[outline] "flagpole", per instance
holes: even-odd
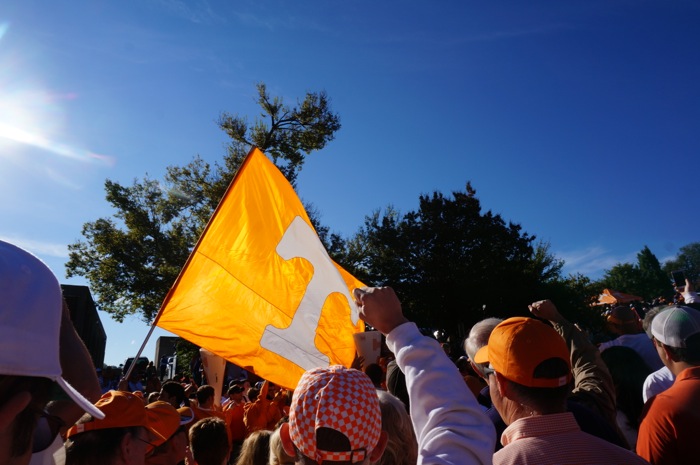
[[[128,369],[126,374],[124,376],[125,379],[128,380],[138,360],[142,353],[156,326],[154,321],[141,346]]]
[[[142,353],[155,328],[164,308],[169,301],[172,294],[180,281],[183,272],[189,264],[202,239],[209,228],[213,219],[221,207],[224,200],[233,186],[239,174],[247,163],[255,149],[262,151],[256,146],[252,146],[250,150],[242,162],[232,179],[230,183],[211,216],[206,226],[189,256],[186,262],[182,268],[175,282],[169,290],[154,319],[150,329],[126,374],[124,379],[128,379],[134,369],[135,363]]]

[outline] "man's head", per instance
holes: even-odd
[[[147,462],[153,459],[154,463],[158,463],[177,464],[184,460],[188,443],[187,424],[192,419],[183,419],[180,412],[169,403],[161,401],[157,401],[146,405],[146,411],[149,418],[149,422],[153,430],[157,432],[159,436],[154,436],[152,442],[154,449],[148,452],[149,456]]]
[[[572,377],[570,367],[569,351],[567,345],[555,330],[541,321],[524,317],[508,318],[494,328],[486,346],[482,347],[474,356],[475,363],[489,363],[488,378],[494,405],[507,423],[512,422],[521,412],[505,410],[518,405],[525,405],[532,411],[543,413],[551,413],[562,409]],[[502,399],[515,403],[510,404]]]
[[[53,382],[57,383],[79,406],[95,415],[102,415],[95,407],[63,379],[59,355],[59,340],[64,301],[59,283],[48,267],[36,257],[21,248],[0,240],[0,339],[2,346],[0,353],[0,463],[9,463],[11,456],[16,463],[27,463],[31,449],[33,434],[38,420],[48,400]]]
[[[189,433],[190,447],[195,460],[198,465],[224,465],[229,457],[230,451],[230,445],[226,423],[221,419],[217,417],[209,417],[201,420],[194,424],[190,429]]]
[[[173,407],[178,408],[183,404],[186,398],[185,394],[185,390],[183,386],[178,382],[174,381],[167,381],[162,385],[158,400],[170,403]]]
[[[643,330],[651,340],[653,336],[651,332],[651,324],[656,316],[663,310],[668,307],[658,306],[650,309],[646,312],[643,320],[642,321]]]
[[[666,309],[660,312],[653,320],[651,324],[651,333],[663,361],[667,366],[669,361],[691,365],[700,365],[700,312],[692,308],[679,306]]]
[[[504,320],[497,318],[488,318],[474,324],[464,342],[464,349],[475,371],[485,378],[486,378],[485,365],[474,363],[474,357],[478,350],[487,345],[491,333],[495,327]]]
[[[632,308],[628,306],[618,306],[613,308],[607,318],[607,324],[608,330],[618,335],[631,334],[637,334],[642,332],[642,323],[636,311]]]
[[[336,365],[328,367],[309,370],[302,377],[294,393],[290,410],[289,423],[282,426],[281,435],[284,448],[289,455],[297,457],[297,463],[307,463],[336,462],[340,464],[348,464],[376,462],[381,456],[386,445],[386,435],[381,428],[381,414],[376,391],[370,379],[360,371]]]
[[[206,408],[210,408],[214,404],[214,400],[215,390],[213,386],[207,385],[203,385],[198,388],[196,394],[197,400],[200,407]]]
[[[230,399],[236,402],[241,402],[243,399],[243,387],[239,384],[234,384],[228,389],[227,394]]]
[[[146,453],[153,449],[157,440],[161,443],[165,441],[162,431],[153,415],[149,415],[142,401],[138,396],[122,391],[108,391],[94,405],[104,414],[104,418],[100,419],[87,414],[66,432],[66,460],[68,464],[93,463],[96,457],[102,457],[105,463],[111,463],[112,460],[119,459],[129,463],[144,464]]]

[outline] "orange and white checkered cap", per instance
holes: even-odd
[[[354,463],[363,461],[377,445],[381,432],[381,412],[376,391],[370,379],[363,372],[337,365],[323,368],[315,368],[304,373],[294,393],[290,409],[289,422],[290,437],[297,448],[306,456],[315,460],[320,464],[325,461],[347,461]],[[320,428],[329,428],[341,433],[348,438],[351,450],[339,452],[319,450],[316,446],[316,431]]]

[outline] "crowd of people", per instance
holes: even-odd
[[[177,379],[164,381],[158,390],[134,387],[133,380],[124,379],[114,388],[103,390],[87,350],[75,331],[57,279],[40,260],[21,248],[0,240],[0,329],[5,349],[0,354],[0,464],[157,464],[161,465],[368,464],[404,465],[421,464],[695,464],[694,430],[700,423],[700,313],[694,306],[698,297],[689,281],[683,290],[684,304],[652,308],[641,317],[633,307],[614,307],[607,318],[613,339],[596,346],[582,329],[565,319],[549,299],[530,304],[531,317],[489,318],[474,324],[464,342],[464,356],[453,359],[435,339],[425,335],[404,316],[399,299],[390,287],[354,289],[353,294],[363,320],[384,335],[391,357],[349,368],[337,365],[308,370],[292,392],[265,380],[252,385],[241,379],[230,382],[219,400],[214,386]]]

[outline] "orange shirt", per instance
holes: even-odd
[[[697,444],[697,431],[700,424],[700,367],[692,367],[684,370],[680,373],[671,387],[665,391],[653,397],[646,403],[642,421],[640,425],[636,449],[638,454],[655,465],[697,463],[698,459]]]
[[[245,439],[247,431],[244,421],[245,405],[244,403],[234,404],[230,402],[224,412],[229,429],[230,437],[233,442],[241,442]]]

